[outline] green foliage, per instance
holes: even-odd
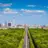
[[[37,28],[35,29],[30,28],[29,31],[31,34],[31,35],[33,38],[38,48],[48,48],[48,30],[42,29]]]
[[[28,31],[29,39],[29,47],[31,48],[35,48],[33,43],[29,32]]]
[[[17,48],[23,48],[24,40],[24,39],[23,37],[22,39],[19,44],[19,47]],[[24,37],[26,33],[24,32],[23,36]]]
[[[24,38],[24,29],[12,28],[8,28],[10,29],[3,29],[5,30],[1,29],[0,30],[0,48],[18,48],[19,45],[21,40]],[[23,41],[22,40],[22,42],[23,42]]]
[[[23,38],[20,42],[19,47],[17,48],[23,48],[24,39]]]

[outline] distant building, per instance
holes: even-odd
[[[11,27],[12,25],[10,21],[8,24],[8,27]]]
[[[11,23],[8,23],[8,26],[11,26]]]
[[[19,24],[20,25],[16,25],[16,28],[24,28],[24,26]]]
[[[44,25],[46,26],[43,26],[43,29],[48,29],[48,25]]]
[[[2,24],[0,24],[0,27],[2,27]]]
[[[5,22],[4,27],[7,27],[7,22]]]

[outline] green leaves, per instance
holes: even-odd
[[[3,30],[0,29],[0,48],[18,48],[20,42],[24,36],[23,33],[24,35],[24,29],[17,29],[19,28],[13,29],[15,28],[11,29],[12,28],[8,29],[3,29],[5,30],[1,29]]]
[[[48,30],[42,29],[29,29],[29,33],[30,32],[32,37],[33,37],[34,40],[37,45],[38,48],[48,48]]]

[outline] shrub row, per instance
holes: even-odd
[[[42,29],[37,29],[39,28],[35,29],[29,29],[29,31],[31,34],[31,35],[33,38],[37,46],[37,48],[48,48],[48,30]]]
[[[31,48],[35,48],[30,35],[29,31],[28,30],[29,42],[29,47]]]

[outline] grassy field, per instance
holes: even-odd
[[[9,28],[11,29],[0,29],[0,48],[19,48],[19,46],[22,46],[24,37],[24,29],[18,29],[20,28],[13,29]]]
[[[40,28],[34,29],[30,28],[29,31],[29,33],[31,37],[33,43],[36,48],[48,48],[48,30],[42,29],[38,29]]]

